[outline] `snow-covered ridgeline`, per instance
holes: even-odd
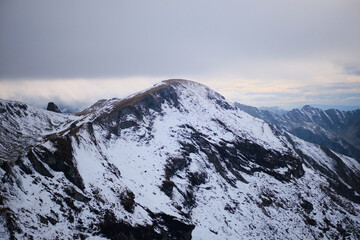
[[[4,233],[20,238],[31,236],[38,239],[62,237],[67,238],[103,237],[112,238],[130,237],[162,239],[171,235],[170,239],[238,239],[280,238],[285,239],[331,239],[348,235],[352,238],[359,238],[359,204],[344,197],[329,182],[333,176],[354,190],[353,196],[359,195],[354,185],[346,176],[357,176],[360,167],[355,160],[332,152],[327,149],[303,141],[239,110],[217,93],[203,85],[188,81],[177,80],[164,82],[123,100],[108,100],[75,119],[75,126],[69,126],[59,134],[48,137],[48,141],[33,148],[27,156],[23,156],[21,164],[13,166],[11,173],[1,169],[1,177],[9,180],[2,186],[3,204],[7,209],[0,222],[9,231]],[[336,172],[340,161],[348,173]],[[13,229],[6,227],[16,218]]]

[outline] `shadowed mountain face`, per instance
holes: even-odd
[[[168,80],[160,83],[151,88],[122,99],[101,100],[88,109],[73,115],[66,115],[33,108],[24,104],[1,100],[1,130],[7,134],[1,135],[0,147],[12,149],[9,139],[18,147],[14,154],[2,153],[0,176],[2,180],[0,200],[0,234],[6,238],[53,239],[57,238],[82,239],[89,237],[108,239],[265,239],[274,238],[278,239],[359,238],[360,190],[360,165],[356,160],[323,147],[306,142],[285,131],[239,110],[217,93],[203,85],[186,80]],[[22,137],[32,140],[25,144]]]
[[[325,146],[330,149],[345,155],[355,158],[359,160],[360,158],[360,109],[351,111],[342,111],[334,109],[323,110],[306,105],[301,109],[294,109],[281,115],[272,112],[267,110],[261,110],[257,108],[237,103],[234,103],[237,107],[255,117],[260,118],[269,123],[277,126],[288,131],[298,137],[307,141]]]

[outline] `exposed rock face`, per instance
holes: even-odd
[[[83,239],[90,237],[110,239],[277,239],[360,238],[359,201],[360,165],[356,160],[323,147],[306,142],[284,131],[239,110],[217,93],[203,85],[193,82],[181,80],[163,81],[149,89],[124,99],[103,100],[75,116],[63,120],[59,127],[37,135],[32,144],[22,151],[14,161],[1,162],[0,227],[9,238],[52,239],[60,238]],[[59,114],[48,112],[49,123],[55,122]],[[24,118],[18,117],[16,121],[22,126]],[[36,110],[25,110],[26,114],[31,115]],[[37,115],[41,115],[42,110],[37,110]],[[2,145],[6,140],[0,139]]]
[[[39,167],[35,168],[34,162],[35,162],[39,159],[46,164],[53,170],[57,172],[62,171],[66,178],[81,190],[85,189],[84,188],[84,184],[82,179],[74,163],[73,158],[73,152],[72,145],[71,141],[69,137],[64,138],[56,137],[58,138],[53,138],[48,142],[52,144],[53,151],[51,151],[45,147],[41,146],[36,146],[29,152],[27,156],[31,160],[34,167],[37,172],[43,175],[52,177],[50,174],[43,170]]]
[[[58,113],[62,113],[61,112],[60,110],[55,103],[51,102],[49,102],[47,106],[47,110],[50,111]]]
[[[253,116],[264,120],[271,124],[275,125],[290,132],[300,138],[313,143],[323,145],[332,150],[360,160],[360,109],[351,111],[342,111],[334,109],[323,110],[306,105],[301,109],[294,109],[281,115],[272,112],[267,110],[261,110],[257,108],[237,103],[236,104],[237,107]]]

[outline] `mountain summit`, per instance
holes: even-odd
[[[64,115],[33,108],[24,104],[0,101],[1,125],[0,146],[11,148],[7,135],[17,144],[18,150],[12,155],[2,154],[0,176],[3,183],[1,187],[0,236],[15,238],[53,239],[57,238],[74,239],[94,238],[99,239],[277,239],[360,238],[360,165],[355,159],[339,154],[324,147],[306,142],[283,130],[273,126],[240,110],[218,93],[199,83],[183,80],[169,80],[158,83],[153,87],[122,99],[101,100],[89,108],[74,115]],[[31,143],[22,147],[24,137],[31,139]]]

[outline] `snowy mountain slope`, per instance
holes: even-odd
[[[253,107],[237,103],[235,105],[240,109],[255,117],[260,118],[270,123],[288,131],[300,138],[310,142],[323,145],[335,151],[360,160],[360,110],[346,111],[342,111],[334,109],[324,110],[307,105],[300,109],[294,109],[281,115],[272,112],[267,110],[258,109]]]
[[[36,144],[42,141],[42,137],[49,134],[60,131],[69,127],[71,123],[77,119],[77,117],[70,115],[59,114],[52,112],[36,108],[19,102],[2,100],[0,98],[0,160],[5,161],[11,161],[16,160],[18,156],[22,154],[28,147]]]
[[[2,179],[0,221],[3,236],[19,238],[52,239],[58,237],[69,239],[97,238],[101,239],[309,239],[346,237],[359,238],[360,190],[360,164],[353,159],[336,153],[326,148],[311,144],[272,126],[237,109],[220,95],[203,85],[185,80],[169,80],[127,98],[102,101],[78,115],[77,119],[66,129],[61,129],[58,133],[45,136],[45,142],[40,142],[14,163],[2,162],[0,172]]]

